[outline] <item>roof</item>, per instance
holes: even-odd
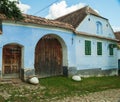
[[[79,32],[75,31],[75,33],[79,35],[84,36],[95,38],[108,40],[116,42],[120,41],[118,39],[110,38],[106,37],[93,34],[92,35],[88,33],[84,32]]]
[[[72,25],[67,23],[56,21],[43,18],[35,16],[24,14],[23,13],[24,20],[21,20],[20,22],[33,24],[37,24],[47,26],[55,27],[67,29],[72,30],[74,29]],[[0,14],[0,20],[4,20],[2,21],[7,20],[14,21],[14,19],[8,19],[4,14]]]
[[[78,27],[78,26],[88,14],[90,14],[100,17],[104,18],[101,16],[94,10],[88,6],[86,6],[82,8],[73,12],[66,15],[58,18],[54,20],[57,20],[61,22],[69,23],[69,24],[73,25],[74,28]]]
[[[101,17],[99,14],[89,7],[87,6],[83,8],[73,12],[69,14],[59,18],[55,20],[51,20],[35,16],[24,14],[23,13],[24,18],[25,19],[18,22],[21,22],[29,24],[36,24],[45,26],[54,27],[66,29],[70,30],[76,34],[84,36],[93,37],[103,39],[114,41],[118,41],[115,39],[114,39],[103,37],[98,36],[94,35],[91,35],[87,33],[83,32],[78,32],[75,30],[75,26],[76,28],[82,20],[87,16],[87,14],[91,13],[91,14]],[[16,21],[13,19],[8,19],[4,14],[0,14],[0,20],[5,21]],[[1,34],[3,32],[1,31],[0,31]]]
[[[120,31],[114,33],[117,40],[118,39],[120,42]]]

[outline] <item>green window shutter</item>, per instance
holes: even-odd
[[[113,48],[109,48],[109,55],[113,55],[114,53],[114,52]]]
[[[102,42],[97,42],[97,55],[102,55]]]
[[[109,55],[114,55],[114,50],[115,44],[109,44]]]
[[[85,55],[91,55],[91,41],[85,40]]]

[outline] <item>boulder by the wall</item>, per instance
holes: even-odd
[[[36,84],[34,85],[39,84],[39,81],[37,77],[33,77],[29,79],[29,82],[32,84]]]
[[[72,79],[75,81],[81,81],[81,77],[79,75],[75,75],[71,77],[73,78]]]

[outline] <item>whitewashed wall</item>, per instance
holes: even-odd
[[[110,24],[109,23],[107,19],[105,19],[92,15],[87,15],[86,17],[80,24],[76,29],[78,31],[85,32],[92,35],[105,36],[103,37],[115,38],[113,31]],[[97,34],[96,31],[96,22],[99,21],[102,23],[103,31],[103,33],[101,34]],[[89,18],[90,20],[91,21],[88,20]]]
[[[103,40],[95,38],[89,37],[82,37],[78,35],[77,37],[76,35],[76,66],[78,70],[87,69],[96,69],[100,68],[104,70],[104,69],[108,69],[117,68],[117,50],[118,49],[114,48],[114,55],[109,55],[109,44],[114,43],[116,42],[112,42],[107,40]],[[85,40],[87,40],[91,41],[91,55],[85,55]],[[97,55],[97,42],[102,42],[102,55]]]
[[[24,48],[23,61],[23,68],[29,68],[34,69],[35,47],[38,41],[44,36],[48,34],[54,34],[58,39],[62,45],[64,54],[63,61],[63,66],[68,66],[68,68],[73,68],[78,70],[85,69],[90,69],[99,68],[106,69],[117,68],[117,53],[115,48],[114,51],[114,55],[112,56],[109,55],[109,52],[108,47],[109,43],[114,43],[112,42],[107,40],[103,40],[95,38],[84,36],[74,34],[73,32],[68,30],[55,28],[51,28],[42,26],[32,26],[10,23],[5,23],[7,22],[3,23],[3,32],[1,36],[0,34],[0,68],[2,71],[2,50],[4,45],[11,43],[16,43],[22,45]],[[84,26],[87,25],[87,17],[85,20],[86,23],[81,23],[80,28],[79,26],[77,30],[80,31],[88,32],[91,34],[95,34],[95,25],[93,26],[89,26],[92,28],[86,27]],[[92,51],[91,50],[92,54],[90,55],[85,55],[85,40],[89,40],[91,41]],[[97,45],[96,47],[97,41],[102,42],[103,47],[103,51],[102,55],[97,55]],[[103,36],[108,36],[110,32],[112,35],[112,30],[107,28],[106,29]],[[113,34],[111,37],[114,38]],[[92,23],[89,24],[92,25]]]

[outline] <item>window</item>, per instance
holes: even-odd
[[[90,21],[90,18],[88,18],[88,21]]]
[[[91,41],[85,40],[85,55],[91,55]]]
[[[103,33],[102,28],[102,23],[98,21],[96,23],[96,29],[97,27],[96,32],[98,34],[102,34]]]
[[[0,34],[2,34],[2,21],[0,19]]]
[[[110,44],[109,47],[109,55],[113,55],[114,53],[114,44]]]
[[[102,55],[102,42],[97,42],[97,55]]]
[[[108,27],[108,24],[106,24],[106,27]]]
[[[113,55],[114,51],[113,48],[109,48],[109,55]]]

